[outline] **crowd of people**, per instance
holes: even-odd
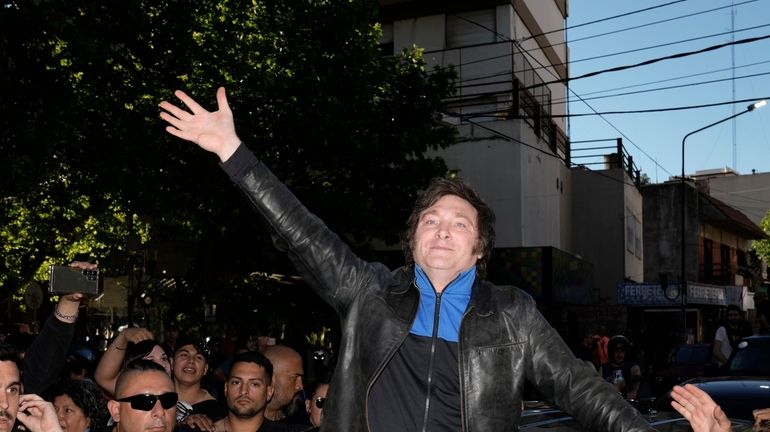
[[[185,431],[226,432],[294,432],[319,430],[329,381],[322,377],[311,384],[312,391],[304,393],[304,373],[302,357],[292,348],[282,345],[263,346],[260,350],[250,350],[247,343],[228,359],[222,381],[217,380],[211,370],[223,365],[210,365],[211,353],[203,340],[183,335],[170,341],[159,342],[148,329],[130,327],[118,333],[99,357],[95,368],[85,368],[77,373],[66,367],[74,353],[70,349],[82,294],[63,295],[40,332],[23,352],[8,343],[0,343],[0,432],[20,430],[20,426],[32,432],[136,432],[152,430],[159,432]],[[93,264],[74,262],[72,267],[93,268]]]

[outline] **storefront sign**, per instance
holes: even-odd
[[[665,291],[659,284],[620,283],[617,287],[618,303],[631,306],[681,306],[681,300],[678,294],[679,290],[678,284],[669,284]],[[705,304],[723,306],[731,304],[740,304],[742,287],[734,286],[719,286],[693,282],[688,282],[687,304]]]
[[[622,304],[632,306],[676,306],[682,304],[677,294],[679,289],[669,289],[668,292],[664,292],[663,288],[658,284],[619,283],[617,288],[618,304]]]

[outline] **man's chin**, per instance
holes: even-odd
[[[6,417],[0,417],[0,432],[5,432],[9,431],[13,428],[14,420],[9,419]]]

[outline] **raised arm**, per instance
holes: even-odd
[[[166,128],[167,133],[194,143],[206,150],[217,154],[222,162],[226,161],[235,151],[241,142],[236,133],[232,112],[228,104],[225,89],[221,86],[216,93],[218,107],[217,111],[209,112],[182,91],[178,90],[174,93],[184,104],[188,110],[182,109],[166,101],[162,101],[159,106],[164,110],[160,114],[161,118],[169,124]]]
[[[85,296],[81,293],[72,293],[65,295],[61,295],[52,315],[46,321],[43,328],[27,351],[24,362],[22,378],[25,390],[30,393],[43,393],[50,385],[54,383],[66,361],[68,351],[74,334],[80,303]],[[68,266],[86,270],[96,270],[97,264],[75,261]]]
[[[129,343],[136,343],[153,338],[152,333],[146,329],[142,328],[131,328],[129,327],[121,332],[113,341],[102,356],[95,371],[94,376],[96,383],[109,393],[114,395],[115,386],[118,376],[120,373]]]

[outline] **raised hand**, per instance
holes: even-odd
[[[182,101],[189,111],[180,108],[166,101],[162,101],[159,105],[161,109],[160,117],[170,125],[165,128],[167,132],[179,138],[193,142],[202,148],[218,155],[221,161],[225,161],[233,154],[240,144],[240,140],[236,134],[232,112],[228,104],[224,87],[220,87],[217,91],[217,97],[218,111],[209,112],[181,90],[175,91],[175,95]]]
[[[676,386],[672,389],[671,396],[673,400],[671,404],[673,408],[679,412],[683,417],[689,421],[694,432],[731,432],[731,423],[723,411],[711,398],[707,393],[697,387],[687,383],[684,387],[680,386]]]
[[[27,430],[34,432],[61,432],[62,430],[55,409],[51,403],[44,400],[39,396],[34,394],[28,394],[20,396],[19,403],[19,407],[17,415],[18,420],[26,426]]]

